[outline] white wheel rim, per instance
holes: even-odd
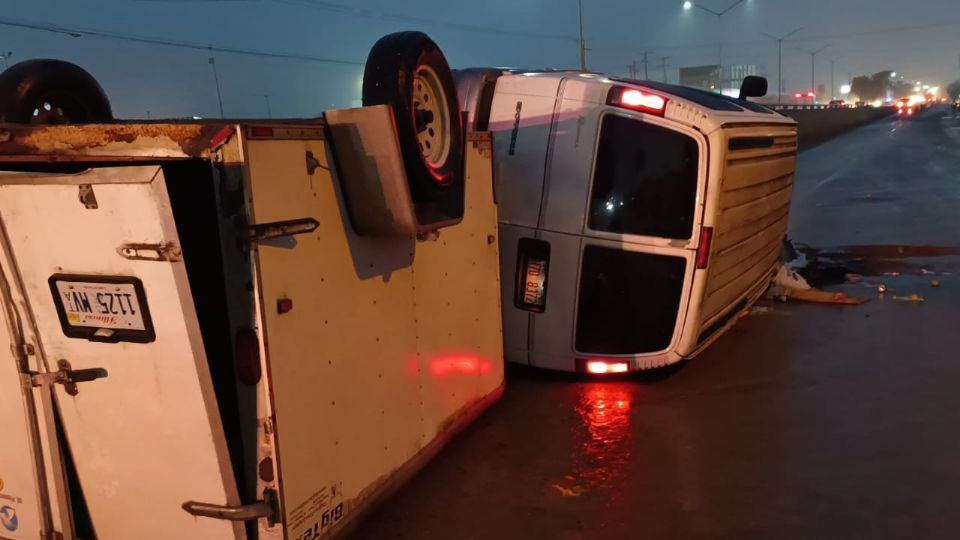
[[[419,66],[416,72],[413,83],[413,100],[415,123],[415,129],[419,130],[417,136],[420,150],[427,163],[433,167],[439,167],[445,163],[451,149],[450,132],[451,120],[446,96],[437,73],[428,66]],[[420,111],[432,113],[432,120],[421,124],[416,121],[416,111]]]

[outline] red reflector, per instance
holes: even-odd
[[[713,227],[703,227],[701,230],[699,246],[697,250],[696,267],[698,269],[704,269],[708,266],[712,241]]]
[[[255,126],[250,129],[250,136],[255,137],[274,137],[274,130],[272,127],[262,126]]]
[[[618,373],[624,373],[629,371],[629,365],[625,362],[588,361],[586,364],[586,368],[589,373],[597,374]]]
[[[284,314],[290,312],[293,308],[293,303],[292,299],[285,298],[277,299],[277,308],[278,314]]]
[[[250,385],[256,385],[261,379],[261,369],[259,352],[259,340],[256,333],[251,329],[245,328],[239,330],[235,338],[236,367],[238,379],[245,384]]]

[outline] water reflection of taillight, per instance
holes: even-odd
[[[237,331],[235,338],[236,367],[238,379],[245,384],[250,385],[255,385],[260,381],[262,374],[260,359],[260,348],[258,336],[255,331],[249,328],[243,328]]]
[[[631,411],[632,393],[630,388],[612,383],[594,383],[581,386],[582,393],[576,408],[585,429],[585,438],[579,448],[579,455],[575,458],[577,476],[594,486],[605,485],[613,486],[623,480],[632,461],[631,433]]]

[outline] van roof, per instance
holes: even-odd
[[[794,120],[760,104],[698,89],[653,81],[644,81],[590,72],[549,70],[508,70],[501,72],[505,75],[535,75],[551,78],[576,79],[580,81],[609,86],[619,84],[642,87],[665,94],[676,102],[685,104],[686,112],[672,118],[682,123],[695,125],[701,129],[705,128],[709,131],[729,124],[756,123],[796,124]],[[692,117],[688,114],[697,111]]]

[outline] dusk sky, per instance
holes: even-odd
[[[383,34],[408,28],[426,31],[441,45],[453,67],[504,66],[575,68],[578,64],[577,0],[404,0],[39,0],[23,1],[1,0],[0,52],[13,52],[10,62],[39,57],[67,59],[91,71],[109,93],[118,117],[218,116],[219,112],[209,56],[216,59],[227,117],[266,117],[268,99],[273,116],[313,116],[330,107],[348,106],[359,97],[362,65],[370,46]],[[651,78],[662,79],[661,58],[666,57],[668,79],[676,83],[680,66],[716,64],[722,23],[724,64],[760,64],[776,88],[777,46],[760,32],[780,35],[804,27],[783,46],[785,89],[790,92],[810,87],[810,51],[829,45],[817,58],[817,84],[829,84],[834,59],[836,85],[846,82],[847,76],[891,69],[927,84],[944,84],[960,77],[960,0],[748,0],[719,19],[703,11],[682,9],[682,0],[583,0],[588,69],[626,75],[628,64],[649,50]],[[299,58],[283,58],[167,46],[106,37],[102,34],[208,46]],[[719,12],[734,0],[700,0],[702,5]],[[81,36],[21,27],[25,25],[74,32]]]

